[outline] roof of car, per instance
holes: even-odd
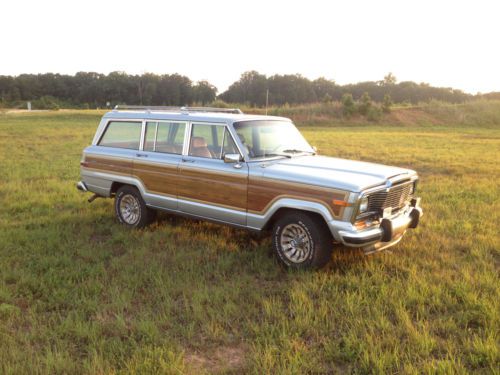
[[[239,113],[230,113],[210,112],[196,111],[196,112],[168,110],[113,110],[105,114],[103,118],[116,119],[128,119],[161,120],[195,121],[200,122],[215,122],[232,123],[241,121],[266,120],[290,121],[290,119],[276,116],[254,115]]]

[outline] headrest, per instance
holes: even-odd
[[[200,137],[193,137],[192,140],[192,147],[196,148],[203,147],[207,147],[207,143],[205,139],[206,138]]]

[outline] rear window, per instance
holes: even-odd
[[[99,146],[113,147],[118,148],[133,149],[138,150],[141,136],[142,122],[113,121],[108,123],[107,127],[99,143]]]

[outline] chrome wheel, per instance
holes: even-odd
[[[290,261],[294,263],[302,263],[311,255],[312,241],[306,230],[298,224],[293,223],[285,226],[281,232],[280,243],[283,255]]]
[[[124,222],[130,225],[136,224],[140,219],[140,204],[136,198],[130,194],[125,194],[121,199],[119,205],[120,214]]]

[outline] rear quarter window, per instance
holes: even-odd
[[[130,149],[139,149],[141,135],[142,123],[140,122],[112,121],[108,123],[105,131],[98,144],[100,146]]]

